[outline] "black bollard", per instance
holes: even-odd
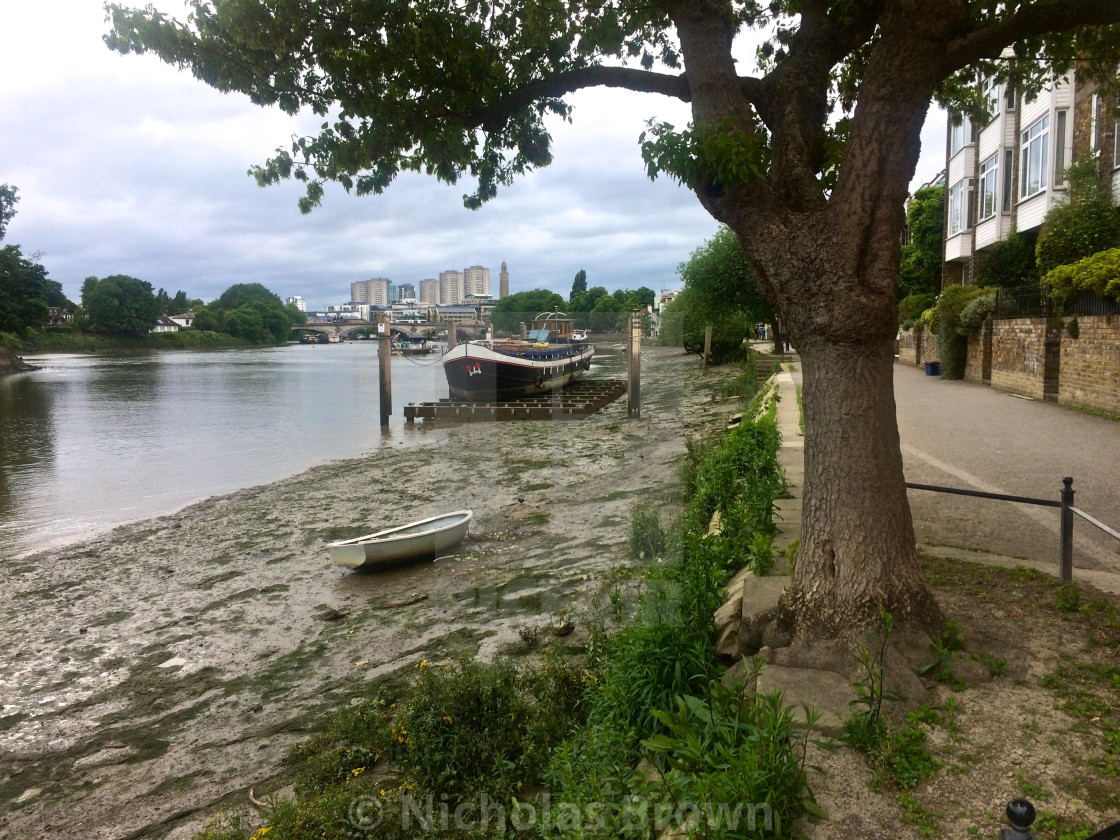
[[[1024,799],[1013,799],[1006,805],[1006,815],[1011,828],[1001,830],[1001,840],[1034,840],[1034,834],[1030,830],[1036,818],[1036,811],[1032,803]]]

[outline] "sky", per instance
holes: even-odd
[[[246,173],[296,136],[314,132],[321,120],[309,114],[290,117],[278,109],[256,107],[240,94],[222,94],[152,56],[120,56],[101,42],[108,27],[100,0],[4,0],[0,5],[0,182],[18,187],[20,200],[4,241],[37,258],[75,303],[85,276],[132,275],[166,290],[210,301],[234,283],[260,282],[284,298],[300,295],[312,310],[348,301],[351,282],[377,276],[413,285],[442,271],[476,265],[490,267],[493,294],[501,261],[507,262],[512,292],[544,287],[568,296],[575,273],[585,269],[589,286],[680,288],[677,266],[718,229],[692,194],[667,178],[647,179],[637,140],[650,116],[682,126],[688,122],[687,105],[664,97],[603,90],[576,93],[572,123],[552,122],[554,163],[522,178],[476,212],[463,208],[462,198],[472,184],[445,185],[424,174],[401,174],[382,196],[357,197],[330,185],[320,207],[305,217],[296,207],[303,188],[294,180],[263,189]],[[945,115],[933,108],[922,134],[922,154],[911,188],[928,181],[944,167]],[[155,6],[183,18],[186,11],[179,0],[160,0]]]

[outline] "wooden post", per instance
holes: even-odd
[[[702,370],[705,375],[707,372],[708,364],[710,356],[712,330],[712,326],[708,325],[705,330],[703,357],[703,366]]]
[[[379,313],[377,326],[378,332],[379,387],[380,423],[382,428],[388,427],[392,409],[391,362],[391,333],[383,312]]]
[[[455,321],[450,321],[448,329],[448,350],[452,349],[457,346],[457,326]]]
[[[631,310],[630,317],[628,368],[628,417],[636,419],[640,418],[640,366],[641,344],[641,310]]]

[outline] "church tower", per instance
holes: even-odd
[[[509,296],[509,276],[506,263],[504,260],[501,264],[501,268],[499,278],[499,300]]]

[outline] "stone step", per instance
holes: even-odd
[[[804,727],[806,721],[804,705],[821,714],[814,730],[837,736],[843,733],[843,720],[851,715],[852,709],[849,701],[857,699],[856,693],[846,677],[834,672],[823,670],[796,668],[766,664],[758,675],[756,687],[757,694],[769,694],[775,691],[781,691],[785,705],[795,707],[793,711],[795,723]]]

